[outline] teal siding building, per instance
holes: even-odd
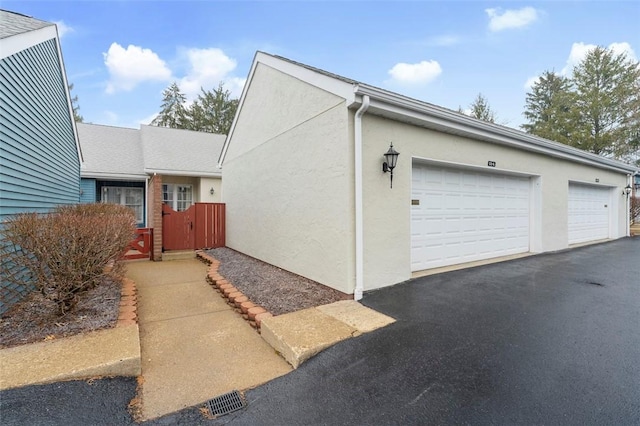
[[[23,212],[34,212],[45,213],[58,206],[78,203],[80,199],[80,152],[56,25],[16,13],[0,10],[0,223],[12,215]],[[23,295],[28,289],[7,288],[4,279],[1,286],[0,313]]]

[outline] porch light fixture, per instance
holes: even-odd
[[[390,186],[392,189],[393,174],[393,170],[396,166],[399,153],[393,147],[392,142],[388,151],[384,155],[386,161],[382,163],[382,169],[383,173],[390,172]]]
[[[214,195],[215,190],[213,189],[215,188],[211,187],[209,192],[210,192],[211,195]]]
[[[632,190],[632,188],[630,184],[628,184],[624,189],[622,195],[630,196],[629,195],[631,194]]]

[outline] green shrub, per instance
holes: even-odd
[[[0,234],[1,239],[3,279],[25,286],[33,286],[47,298],[57,304],[61,316],[76,306],[79,295],[99,285],[107,274],[119,276],[122,272],[122,257],[129,243],[133,240],[135,231],[135,220],[132,210],[123,206],[108,204],[84,204],[72,206],[60,206],[54,212],[47,214],[26,213],[15,215],[3,224]]]

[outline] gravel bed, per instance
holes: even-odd
[[[216,248],[206,252],[220,261],[219,273],[223,276],[254,303],[263,307],[274,315],[279,315],[307,308],[323,305],[350,298],[350,296],[316,282],[271,265],[228,248]]]

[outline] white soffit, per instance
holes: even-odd
[[[56,25],[52,24],[50,25],[39,29],[18,34],[1,39],[0,46],[0,59],[3,59],[38,44],[57,37]]]

